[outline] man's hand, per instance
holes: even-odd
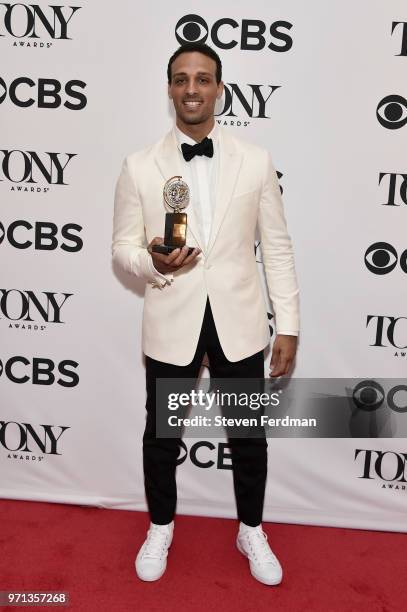
[[[284,376],[289,372],[295,357],[297,346],[297,337],[295,336],[278,334],[274,343],[272,353],[270,364],[270,376],[273,377]]]
[[[167,255],[160,253],[156,253],[152,251],[152,245],[163,244],[164,240],[160,237],[155,237],[150,243],[147,248],[148,252],[151,254],[154,266],[157,271],[163,274],[172,272],[192,262],[197,256],[201,252],[199,248],[195,248],[189,256],[187,255],[189,247],[185,245],[182,249],[178,248],[171,253]]]

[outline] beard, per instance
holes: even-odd
[[[202,123],[203,123],[209,118],[206,116],[192,117],[188,115],[179,115],[179,116],[182,120],[184,124],[195,125]]]
[[[205,123],[209,118],[213,116],[213,110],[211,114],[207,109],[202,109],[201,112],[188,112],[181,105],[175,108],[177,117],[182,120],[182,122],[188,125],[195,125]]]

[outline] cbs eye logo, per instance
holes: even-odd
[[[175,36],[180,45],[189,42],[205,43],[208,37],[208,27],[205,21],[200,16],[191,14],[185,16],[178,21],[175,28]]]
[[[388,129],[398,129],[404,126],[407,122],[407,100],[400,95],[392,94],[382,99],[379,103],[376,110],[376,115],[379,122],[382,126]]]
[[[407,413],[407,406],[405,403],[405,394],[407,390],[407,386],[403,384],[396,385],[389,390],[387,394],[381,384],[375,380],[367,379],[357,384],[352,393],[352,399],[356,407],[361,410],[368,412],[373,412],[381,408],[385,400],[387,400],[387,406],[397,413]]]
[[[384,242],[377,242],[368,247],[365,253],[364,260],[366,266],[370,272],[379,275],[384,275],[393,271],[399,261],[401,269],[407,274],[407,249],[403,251],[399,259],[396,249],[391,244]]]

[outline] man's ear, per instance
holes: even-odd
[[[217,95],[217,99],[220,99],[222,97],[224,90],[224,85],[223,81],[220,81],[220,83],[218,85]]]
[[[168,95],[169,99],[171,99],[172,101],[172,96],[170,92],[170,84],[168,84],[168,89],[167,87]]]

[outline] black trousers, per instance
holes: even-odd
[[[207,353],[210,365],[211,375],[215,378],[264,378],[264,361],[263,350],[238,362],[231,362],[226,359],[220,344],[208,298],[200,336],[195,355],[191,363],[185,366],[179,366],[155,360],[146,355],[146,387],[147,393],[146,408],[147,412],[145,430],[143,438],[143,462],[145,490],[151,521],[157,524],[166,524],[172,521],[175,513],[177,497],[176,478],[176,463],[179,453],[180,438],[156,438],[156,378],[197,378],[201,368],[203,356]],[[238,519],[255,528],[262,520],[267,469],[267,441],[265,437],[249,438],[231,438],[227,439],[230,447]]]

